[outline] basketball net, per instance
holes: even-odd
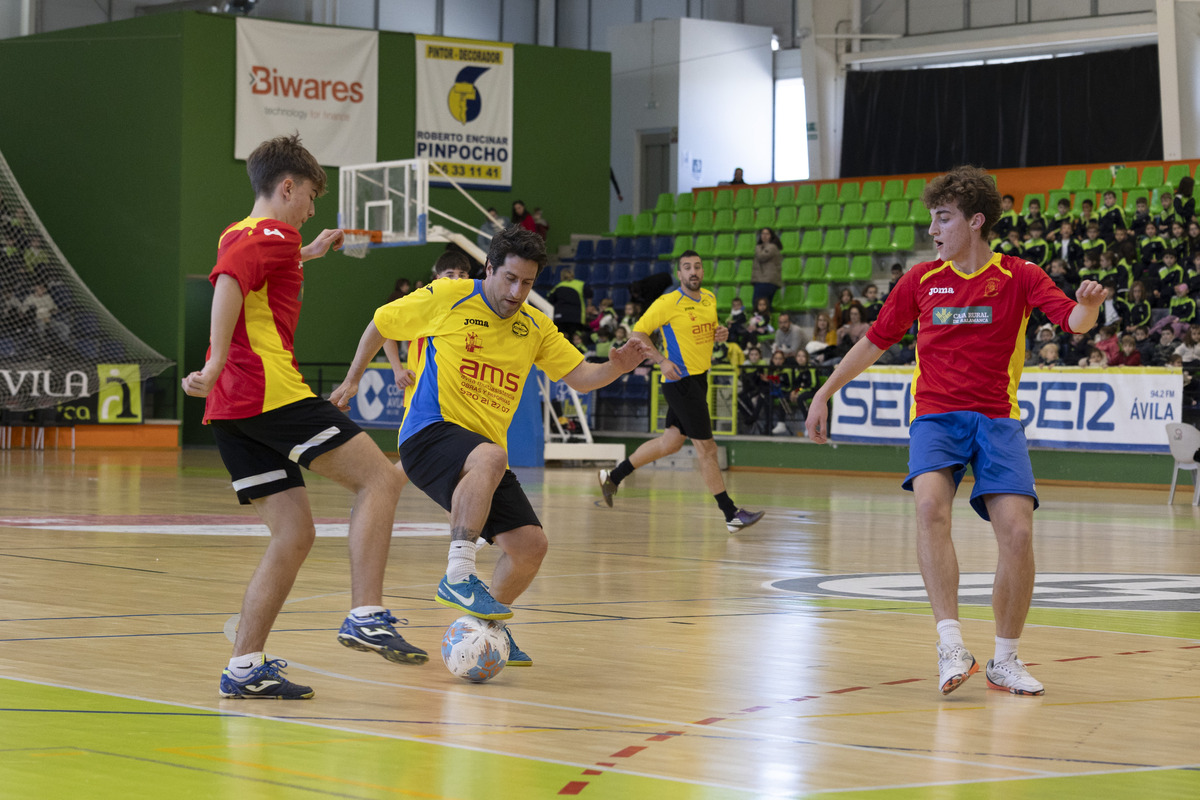
[[[344,238],[341,251],[344,255],[355,258],[362,259],[367,256],[371,243],[381,241],[381,232],[356,229],[343,229]]]

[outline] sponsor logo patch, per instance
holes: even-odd
[[[938,325],[989,324],[993,321],[993,309],[989,306],[970,306],[966,307],[935,307],[931,315],[933,324]]]

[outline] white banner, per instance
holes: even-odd
[[[237,22],[237,70],[235,158],[244,160],[263,140],[299,131],[303,143],[325,167],[367,163],[377,161],[378,71],[378,32],[299,25],[238,17]]]
[[[1043,448],[1168,453],[1165,423],[1179,421],[1182,404],[1182,373],[1177,369],[1150,367],[1113,367],[1105,368],[1026,368],[1016,394],[1029,446]],[[832,441],[889,444],[907,444],[913,367],[872,367],[842,388],[834,397],[831,429]]]
[[[460,185],[475,188],[510,189],[512,184],[513,48],[511,44],[416,36],[416,158],[430,158]],[[448,185],[435,169],[430,169],[430,185]]]

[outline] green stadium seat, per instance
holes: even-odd
[[[783,249],[784,254],[798,254],[806,256],[819,255],[823,253],[822,246],[822,231],[819,229],[810,229],[804,231],[803,237],[799,242],[798,246],[790,249],[788,248],[786,238],[784,241],[785,246]],[[799,237],[799,233],[793,233],[794,236]]]
[[[677,230],[673,213],[661,213],[656,215],[652,234],[656,236],[670,236],[675,234]]]
[[[625,214],[621,214],[618,218],[618,222],[614,234],[619,237],[631,237],[635,235],[635,225],[633,215]]]
[[[923,228],[927,228],[931,222],[931,213],[922,202],[913,202],[910,209],[909,220],[909,225],[918,225]]]
[[[704,270],[702,278],[702,286],[711,290],[715,290],[717,283],[715,279],[715,275],[719,264],[715,262],[703,264]]]
[[[830,282],[844,283],[849,281],[850,277],[849,259],[843,255],[830,258],[826,276]]]
[[[806,294],[802,310],[825,310],[829,308],[829,289],[827,284],[823,283],[813,283],[808,286],[808,290]]]
[[[819,227],[828,228],[840,227],[841,223],[841,206],[837,205],[820,206],[820,215],[817,224]]]
[[[802,183],[795,186],[795,199],[796,205],[813,205],[817,204],[817,185],[813,183]]]
[[[741,259],[738,263],[734,278],[735,283],[742,285],[750,284],[752,277],[753,261],[750,259]]]
[[[1100,206],[1100,196],[1093,192],[1084,191],[1074,194],[1074,201],[1075,204],[1073,210],[1078,215],[1082,209],[1082,202],[1085,200],[1091,200],[1093,204],[1093,211],[1097,213]],[[1096,219],[1098,215],[1094,214],[1093,219]]]
[[[913,178],[908,181],[904,197],[910,201],[917,200],[921,200],[927,180],[923,178]]]
[[[731,259],[723,256],[714,248],[714,259],[717,259],[715,268],[713,271],[713,278],[714,282],[723,286],[728,284],[731,285],[735,283],[736,263]]]
[[[795,205],[796,200],[795,191],[795,185],[788,185],[780,186],[774,194],[774,203],[775,207],[780,209]]]
[[[1139,197],[1145,199],[1149,207],[1151,199],[1151,189],[1138,188],[1130,191],[1126,197],[1126,201],[1124,206],[1127,219],[1131,219],[1136,212],[1136,202]],[[1151,208],[1151,213],[1155,210]]]
[[[736,287],[731,285],[720,285],[716,291],[716,304],[718,312],[723,316],[731,310],[732,301],[736,294]]]
[[[820,185],[817,191],[816,202],[819,205],[837,204],[839,202],[838,197],[838,187],[836,183],[826,183]]]
[[[713,210],[713,192],[703,191],[694,196],[693,205],[692,207],[693,211],[709,210]]]
[[[710,233],[713,231],[713,211],[701,209],[695,212],[691,228],[691,232],[695,234]]]
[[[736,209],[734,221],[734,230],[741,232],[745,232],[754,230],[756,226],[755,209],[747,207]]]
[[[781,273],[781,277],[785,284],[794,283],[801,280],[803,268],[803,262],[801,258],[797,256],[790,256],[782,260]]]
[[[749,209],[754,207],[754,192],[753,188],[747,187],[736,190],[732,207],[736,210],[745,208]]]
[[[751,309],[753,305],[753,296],[754,288],[752,284],[746,284],[739,287],[738,296],[742,301],[744,308]]]
[[[882,195],[882,185],[880,181],[865,181],[862,185],[859,197],[859,201],[864,203],[881,199]]]
[[[904,195],[904,181],[901,179],[890,179],[884,184],[880,199],[888,202],[901,199]]]
[[[799,232],[795,231],[788,231],[780,235],[782,245],[781,250],[784,255],[793,255],[802,254],[801,249],[801,241]],[[808,232],[804,235],[807,239]],[[819,236],[819,232],[816,232]]]
[[[634,236],[648,236],[653,234],[655,221],[654,220],[654,215],[652,211],[644,211],[637,215],[634,220]]]
[[[714,211],[724,209],[733,209],[734,190],[730,189],[717,189],[713,202],[713,207]]]
[[[713,259],[732,259],[734,256],[735,234],[728,232],[721,232],[716,235],[712,252]],[[721,278],[718,283],[730,282]],[[732,280],[732,274],[729,279]]]
[[[1062,186],[1062,190],[1072,193],[1083,191],[1086,187],[1087,179],[1087,173],[1085,169],[1074,169],[1066,172]]]
[[[864,207],[862,203],[858,202],[853,202],[843,205],[842,209],[841,226],[848,228],[852,228],[865,226],[864,215]]]
[[[694,195],[690,192],[679,193],[675,199],[675,203],[674,207],[676,212],[690,212],[694,210]]]
[[[709,260],[713,258],[714,238],[711,234],[701,234],[696,237],[692,248],[702,259]]]
[[[753,206],[755,209],[770,208],[774,208],[775,204],[774,187],[770,185],[765,185],[758,188],[755,193]]]
[[[739,259],[752,259],[755,253],[755,248],[758,238],[758,234],[755,230],[751,232],[743,233],[738,235],[734,253]]]
[[[734,220],[735,220],[733,208],[722,208],[714,211],[713,228],[714,232],[732,231],[735,230]]]
[[[1180,179],[1191,174],[1189,165],[1185,164],[1173,164],[1167,169],[1167,173],[1164,185],[1170,186],[1172,191],[1178,187]]]
[[[1032,200],[1036,199],[1044,215],[1046,211],[1046,199],[1043,193],[1027,193],[1022,200],[1022,205],[1020,209],[1020,214],[1027,214],[1029,211],[1029,205]]]
[[[794,230],[799,228],[800,226],[797,220],[797,207],[793,206],[784,206],[778,208],[778,212],[774,226],[778,230]]]
[[[875,200],[867,203],[864,210],[862,222],[867,226],[874,227],[885,224],[886,220],[887,204],[884,200]]]
[[[1112,188],[1113,182],[1112,172],[1107,168],[1097,168],[1092,171],[1090,179],[1086,188],[1090,190],[1100,192]]]
[[[886,226],[872,229],[868,238],[867,249],[869,253],[882,253],[891,251],[891,230]]]
[[[873,273],[873,262],[870,255],[856,255],[852,257],[850,265],[850,279],[854,281],[869,281]]]
[[[910,202],[907,200],[894,201],[889,204],[887,214],[885,218],[885,223],[890,225],[909,224]]]
[[[756,208],[753,223],[753,228],[760,230],[765,227],[774,229],[776,226],[776,211],[773,206]]]
[[[1113,188],[1120,191],[1128,191],[1138,186],[1138,172],[1136,167],[1120,167],[1113,178]]]
[[[869,252],[868,246],[868,235],[865,227],[847,229],[845,244],[845,251],[847,255],[863,254]]]
[[[826,280],[826,259],[822,256],[813,256],[805,259],[802,275],[802,279],[806,282],[821,282]]]
[[[814,204],[801,205],[797,207],[797,223],[800,228],[805,229],[816,227],[818,223],[820,207]]]
[[[1164,167],[1161,165],[1153,165],[1143,168],[1138,185],[1141,188],[1152,190],[1157,188],[1165,184],[1166,180],[1164,173]]]
[[[668,193],[659,194],[654,211],[659,214],[675,213],[675,198],[674,194]]]
[[[804,304],[807,291],[805,285],[801,284],[793,284],[791,285],[785,285],[782,291],[777,297],[775,307],[779,310],[790,312],[798,312],[804,310]]]
[[[910,226],[903,226],[896,229],[893,236],[892,246],[892,250],[896,252],[906,252],[914,250],[915,246],[915,229]]]
[[[845,230],[841,228],[831,228],[826,233],[822,243],[822,249],[824,253],[831,255],[840,255],[845,253]]]
[[[1070,192],[1060,189],[1047,192],[1046,206],[1043,210],[1044,215],[1049,219],[1054,217],[1057,213],[1057,207],[1059,200],[1066,199],[1069,207],[1071,199]]]
[[[840,188],[838,198],[839,203],[844,204],[858,201],[861,190],[861,184],[856,181],[845,181]]]
[[[662,260],[676,260],[687,250],[692,248],[693,237],[689,234],[684,234],[680,235],[676,235],[674,239],[674,245],[671,252],[661,254],[657,257]]]

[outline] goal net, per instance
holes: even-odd
[[[119,371],[127,377],[132,371],[141,381],[157,375],[174,363],[137,338],[107,310],[81,280],[54,243],[21,190],[6,160],[0,153],[0,410],[21,411],[52,407],[65,401],[88,397],[99,392],[107,375]]]

